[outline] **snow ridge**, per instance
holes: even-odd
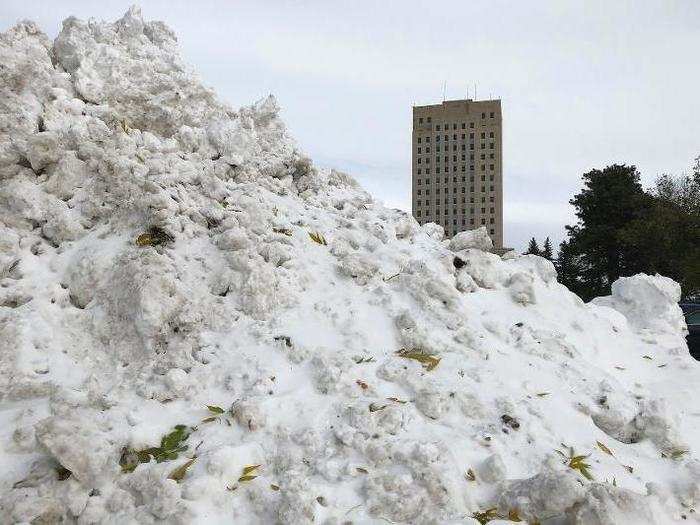
[[[485,229],[463,233],[447,241],[438,225],[419,226],[407,213],[382,207],[343,172],[317,169],[288,136],[273,96],[236,111],[219,100],[180,59],[174,33],[161,22],[146,22],[135,7],[114,23],[68,19],[53,44],[32,22],[21,22],[0,36],[0,453],[0,511],[8,523],[461,523],[512,521],[584,524],[695,522],[700,501],[699,414],[694,393],[700,385],[700,369],[685,347],[678,285],[660,276],[634,276],[615,283],[612,296],[585,304],[558,283],[553,265],[539,256],[494,255]]]

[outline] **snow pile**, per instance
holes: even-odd
[[[346,174],[316,169],[288,137],[273,97],[236,111],[219,101],[181,62],[173,33],[160,22],[145,22],[134,8],[114,24],[68,19],[53,46],[34,24],[24,21],[0,36],[0,430],[0,510],[6,522],[151,523],[470,523],[511,519],[545,523],[666,523],[695,521],[700,500],[699,413],[694,393],[700,385],[700,370],[685,348],[676,285],[661,277],[639,276],[617,282],[610,298],[586,305],[557,283],[553,265],[539,256],[493,255],[485,230],[461,234],[447,242],[439,225],[420,226],[408,214],[380,206]]]

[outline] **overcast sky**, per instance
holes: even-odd
[[[291,132],[318,164],[345,169],[387,205],[410,211],[410,147],[411,105],[441,102],[445,81],[447,99],[473,97],[475,83],[477,98],[499,97],[503,100],[505,244],[523,250],[530,236],[562,238],[564,224],[574,221],[568,200],[580,188],[580,174],[613,163],[637,164],[646,186],[661,172],[686,172],[700,149],[700,0],[470,1],[309,1],[305,2],[166,0],[140,2],[145,19],[162,19],[177,32],[184,56],[219,94],[233,106],[245,105],[272,92],[278,99]],[[67,15],[113,20],[121,16],[133,1],[65,1],[1,0],[0,27],[3,31],[21,18],[34,19],[52,39]]]

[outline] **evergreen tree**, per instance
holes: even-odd
[[[639,181],[640,176],[635,166],[619,165],[611,165],[602,170],[593,170],[583,175],[584,188],[569,202],[575,207],[578,224],[566,226],[569,238],[568,245],[572,255],[576,257],[579,272],[578,279],[577,293],[586,301],[600,295],[610,294],[610,285],[621,276],[634,274],[645,270],[644,258],[639,246],[628,242],[625,236],[625,229],[637,221],[647,216],[653,203],[653,198],[644,192]]]
[[[530,240],[527,251],[523,254],[528,255],[526,254],[540,255],[541,253],[540,249],[537,242],[535,238],[534,237]]]
[[[558,254],[554,264],[557,271],[557,277],[559,282],[564,285],[576,294],[581,295],[582,291],[582,285],[579,277],[582,273],[580,263],[576,254],[568,242],[564,239],[560,244]]]
[[[541,256],[551,261],[553,260],[553,252],[551,242],[549,237],[546,237],[541,254]]]

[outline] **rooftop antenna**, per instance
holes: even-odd
[[[474,100],[478,99],[477,98],[477,85],[478,84],[474,83]]]
[[[446,97],[446,79],[443,84],[443,99],[442,97],[443,102],[445,101]]]

